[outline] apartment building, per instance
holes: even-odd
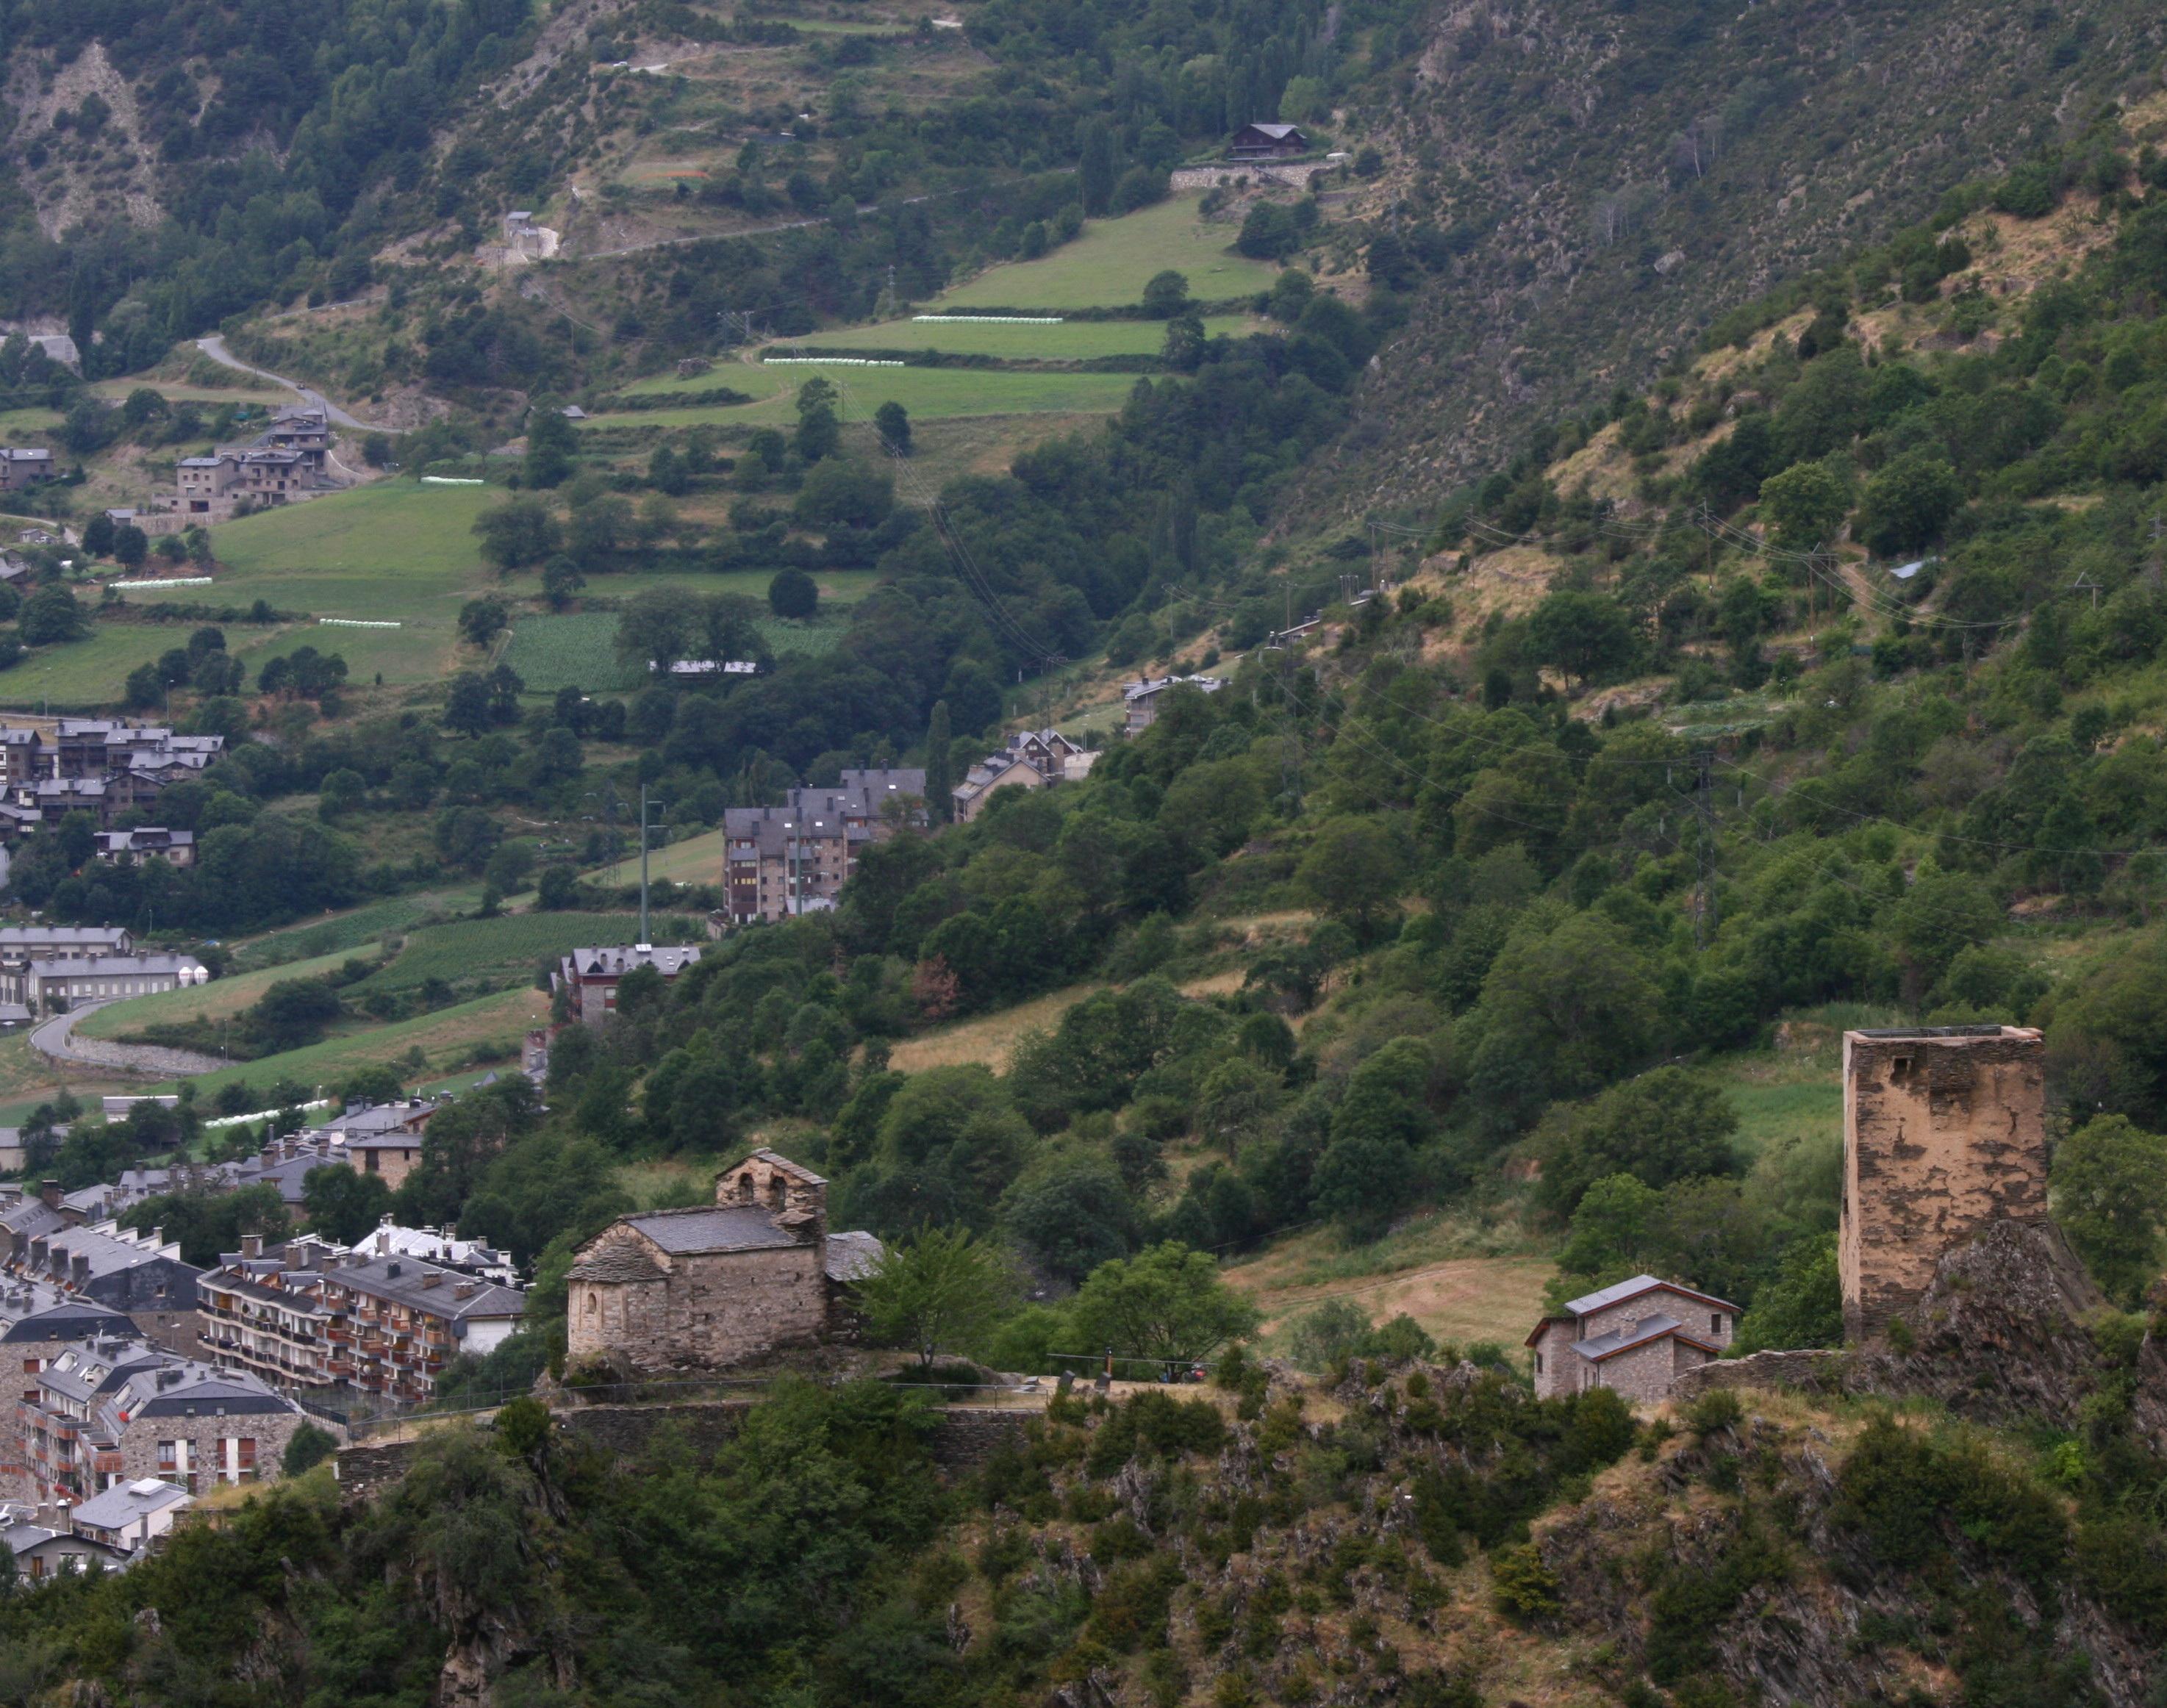
[[[352,1251],[318,1240],[303,1239],[267,1251],[259,1236],[246,1236],[241,1252],[225,1254],[199,1284],[202,1352],[221,1368],[247,1374],[287,1391],[350,1389],[408,1404],[426,1402],[445,1362],[460,1354],[484,1355],[518,1330],[525,1316],[523,1290],[447,1266],[367,1250]],[[373,1244],[394,1245],[388,1230],[380,1229]]]
[[[781,806],[725,809],[724,819],[726,914],[732,924],[779,920],[834,908],[865,847],[908,825],[925,825],[925,773],[920,769],[844,769],[835,789],[793,789]]]
[[[177,1243],[164,1241],[161,1229],[124,1230],[110,1221],[72,1226],[61,1213],[57,1184],[48,1182],[47,1192],[0,1214],[0,1235],[7,1245],[0,1271],[13,1280],[47,1282],[73,1298],[92,1301],[127,1316],[144,1337],[175,1351],[191,1349],[195,1344],[198,1269],[181,1261]]]
[[[349,1256],[325,1273],[321,1296],[331,1317],[326,1333],[331,1344],[330,1367],[334,1375],[358,1390],[404,1404],[421,1404],[431,1397],[436,1376],[451,1358],[462,1355],[485,1356],[518,1330],[527,1305],[523,1292],[409,1258]]]
[[[276,1473],[288,1442],[305,1418],[298,1405],[253,1377],[129,1342],[93,1340],[66,1349],[36,1379],[36,1398],[18,1403],[29,1498],[43,1504],[76,1506],[118,1484],[154,1477],[196,1495],[220,1483],[249,1483]]]
[[[121,928],[41,926],[0,928],[0,960],[58,960],[129,955],[134,952],[131,933]]]

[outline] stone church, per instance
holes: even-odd
[[[883,1248],[872,1234],[827,1232],[824,1179],[764,1148],[718,1176],[713,1204],[623,1216],[581,1248],[569,1273],[569,1364],[603,1363],[653,1378],[718,1370],[776,1349],[842,1338],[851,1326],[847,1288],[877,1266]]]

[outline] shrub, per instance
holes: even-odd
[[[1703,1436],[1736,1426],[1743,1419],[1743,1407],[1735,1392],[1729,1388],[1711,1388],[1697,1397],[1687,1410],[1687,1422],[1694,1433]]]
[[[1544,1563],[1536,1547],[1530,1543],[1503,1552],[1492,1558],[1491,1573],[1495,1602],[1500,1611],[1517,1622],[1527,1622],[1550,1616],[1562,1609],[1561,1584],[1557,1574]]]

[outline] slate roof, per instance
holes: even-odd
[[[615,1244],[578,1259],[568,1272],[568,1278],[607,1283],[656,1282],[666,1279],[666,1273],[654,1259],[635,1246]]]
[[[864,1279],[874,1272],[884,1255],[884,1245],[877,1237],[867,1232],[854,1231],[829,1235],[825,1243],[824,1266],[828,1279],[840,1282],[852,1282]]]
[[[1700,1300],[1735,1314],[1740,1308],[1726,1300],[1644,1273],[1568,1302],[1563,1308],[1564,1315],[1576,1317],[1590,1314],[1631,1298],[1650,1290],[1661,1289],[1693,1299]]]
[[[61,927],[0,928],[0,949],[30,950],[68,947],[116,949],[129,939],[123,928]]]
[[[118,1484],[75,1506],[69,1515],[76,1526],[120,1532],[146,1515],[153,1515],[179,1504],[193,1501],[183,1489],[160,1479],[147,1478]]]
[[[527,1305],[523,1292],[406,1257],[395,1256],[344,1261],[327,1276],[328,1281],[374,1298],[389,1298],[432,1316],[454,1320],[514,1316],[524,1314]],[[474,1290],[466,1298],[459,1297],[458,1289],[464,1285]],[[423,1285],[431,1275],[439,1277],[435,1286]]]
[[[1594,1338],[1573,1342],[1572,1350],[1591,1362],[1600,1362],[1619,1353],[1672,1336],[1714,1354],[1720,1349],[1684,1331],[1684,1325],[1674,1318],[1657,1314]]]
[[[655,1212],[626,1218],[628,1224],[671,1255],[788,1248],[803,1243],[776,1225],[769,1212],[760,1208],[705,1205],[688,1209]]]

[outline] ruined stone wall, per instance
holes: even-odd
[[[2042,1044],[2037,1031],[2005,1027],[1988,1034],[1846,1034],[1844,1048],[1845,1161],[1838,1253],[1847,1339],[1872,1335],[1924,1293],[1942,1255],[1990,1224],[2038,1220],[2047,1214],[2047,1181]]]
[[[667,1259],[669,1272],[662,1280],[627,1282],[574,1282],[567,1347],[573,1362],[596,1356],[620,1361],[643,1374],[663,1375],[723,1368],[766,1351],[817,1342],[828,1327],[828,1289],[817,1242],[787,1248],[729,1253],[681,1255]]]

